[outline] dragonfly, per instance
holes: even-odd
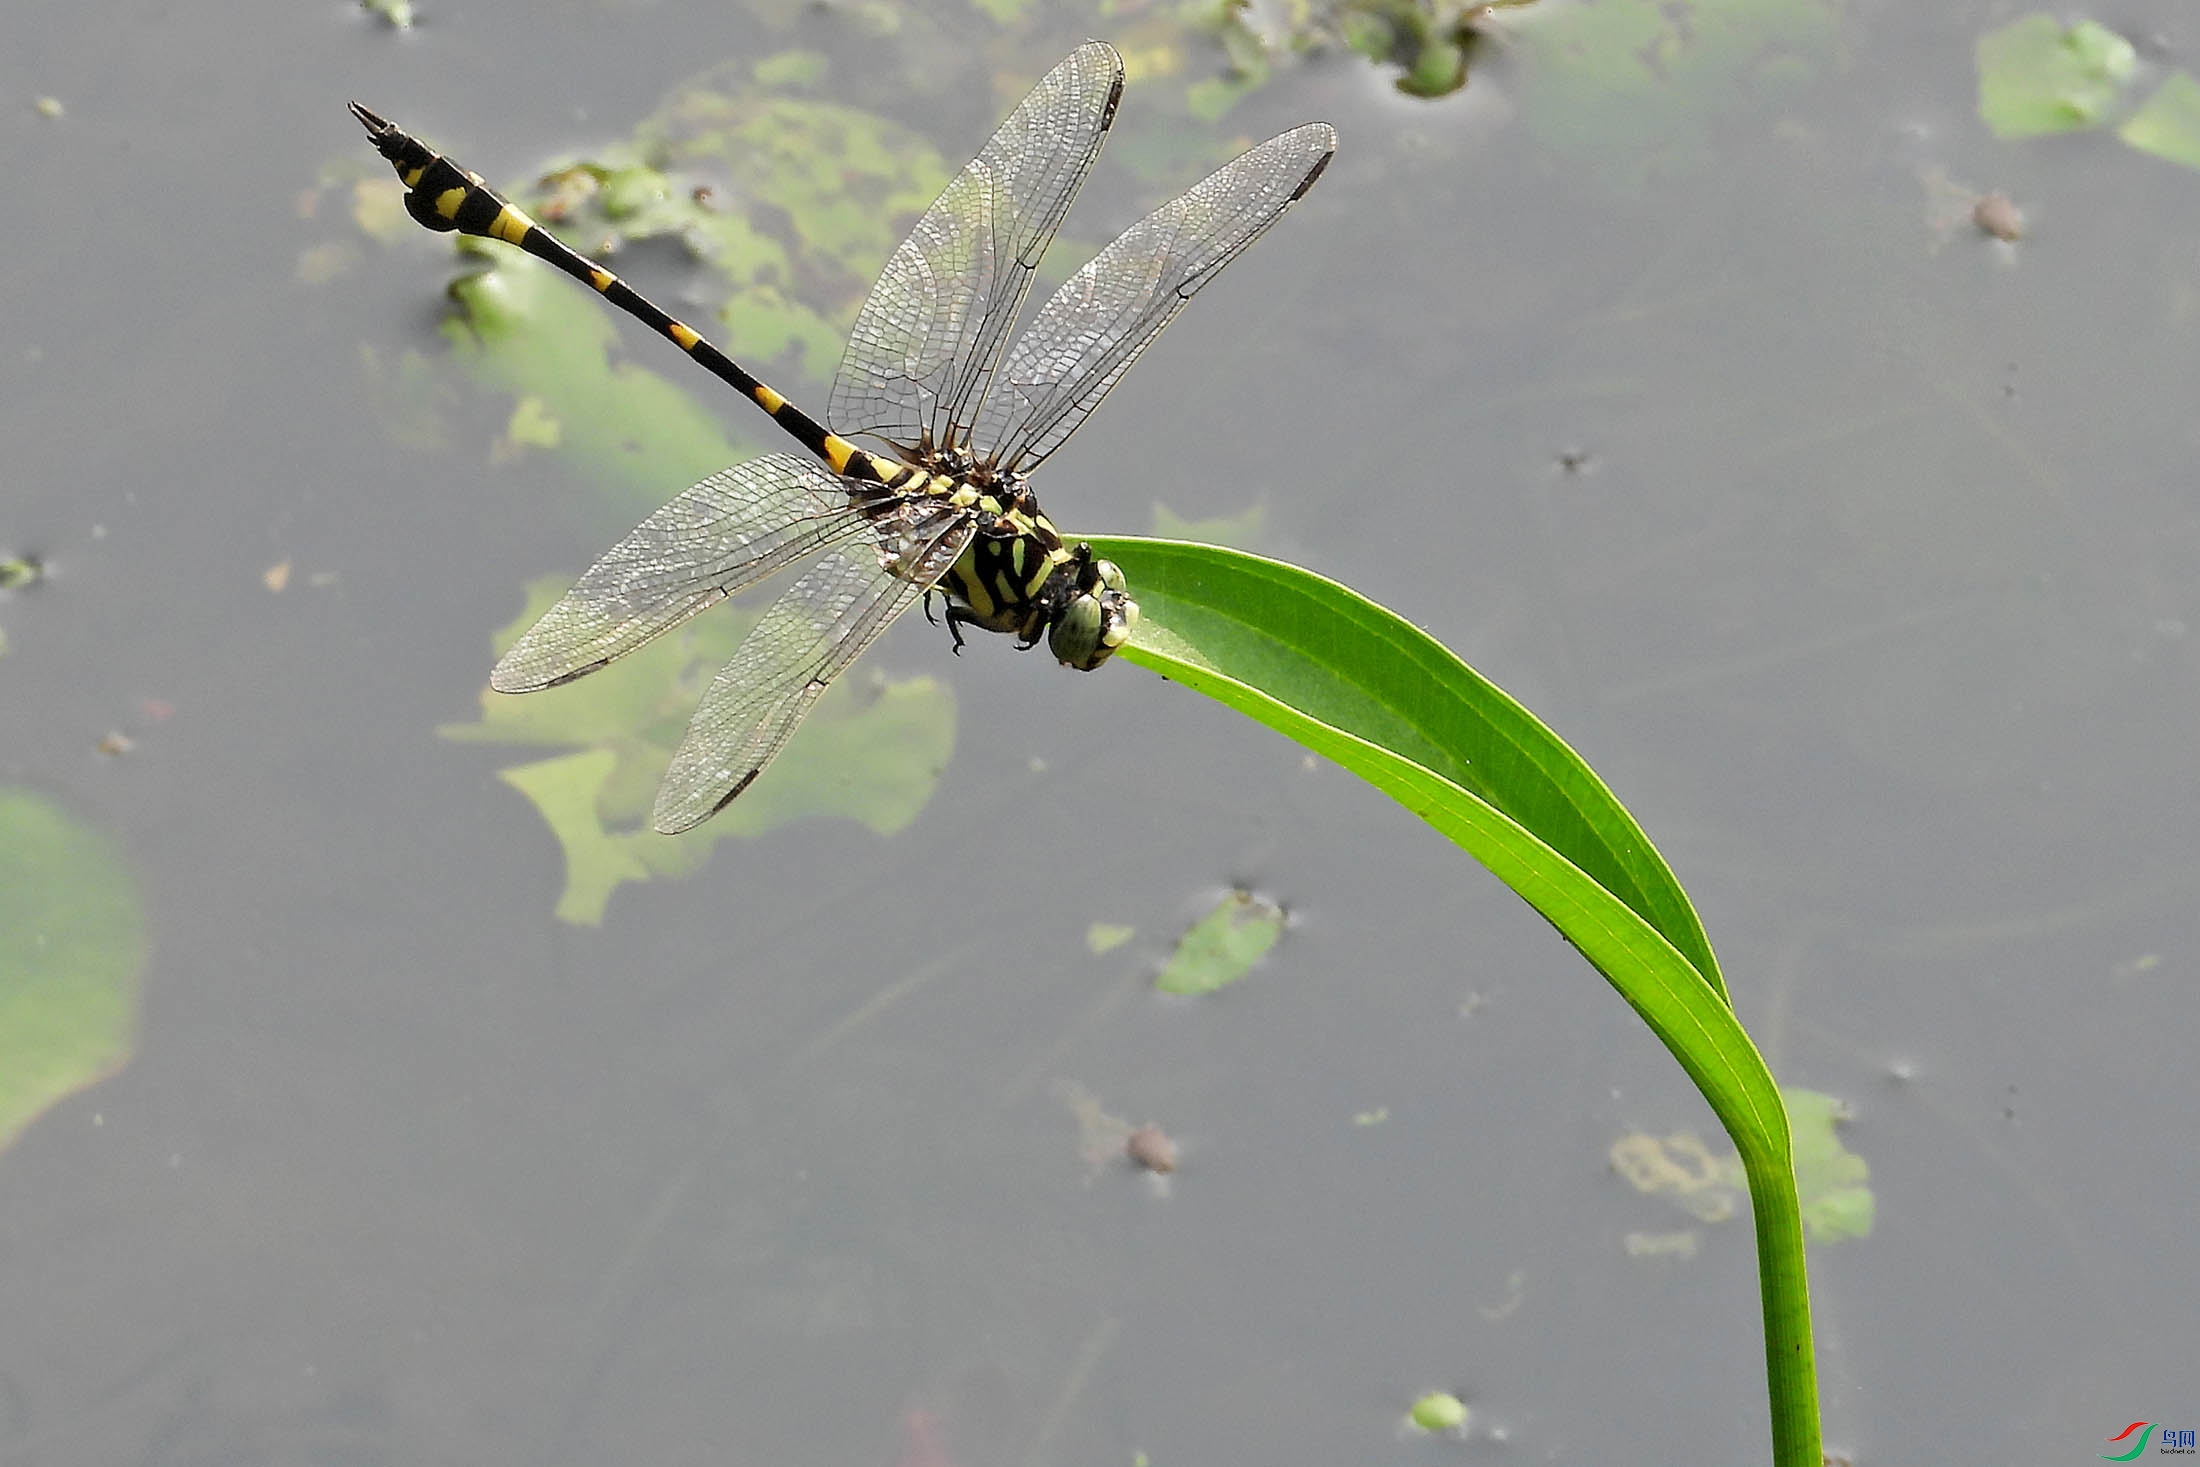
[[[406,211],[424,227],[501,241],[559,268],[656,331],[759,406],[808,452],[767,454],[714,473],[667,503],[604,554],[494,665],[490,686],[508,694],[542,690],[592,673],[730,595],[799,563],[806,568],[764,613],[701,698],[653,802],[652,826],[670,835],[694,828],[750,788],[828,687],[906,610],[939,594],[957,652],[966,627],[1014,635],[1027,651],[1043,637],[1058,663],[1091,672],[1131,638],[1139,613],[1121,570],[1082,542],[1068,543],[1040,508],[1029,477],[1061,446],[1182,307],[1311,188],[1335,153],[1336,133],[1327,123],[1305,123],[1255,146],[1126,230],[1053,293],[1020,336],[1011,336],[1042,257],[1098,155],[1123,93],[1124,63],[1111,45],[1088,40],[1046,74],[921,217],[876,278],[852,329],[821,423],[599,263],[566,246],[474,174],[355,101],[350,109],[406,187]]]

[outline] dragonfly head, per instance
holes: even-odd
[[[1138,604],[1127,595],[1124,574],[1110,561],[1093,558],[1090,546],[1079,544],[1064,571],[1074,571],[1075,579],[1069,595],[1053,616],[1048,633],[1049,650],[1063,665],[1086,671],[1095,670],[1129,639],[1139,617]]]

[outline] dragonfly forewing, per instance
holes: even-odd
[[[980,417],[973,437],[1000,467],[1028,473],[1065,441],[1143,350],[1201,288],[1262,235],[1311,186],[1336,150],[1336,133],[1327,123],[1304,124],[1256,146],[1129,228],[1059,288],[1013,348]]]
[[[825,690],[904,612],[952,566],[975,533],[968,516],[911,505],[907,525],[883,530],[877,543],[836,549],[819,559],[765,613],[703,696],[658,792],[651,823],[663,834],[678,834],[704,821],[745,789],[774,758]]]
[[[851,500],[847,483],[813,459],[775,453],[711,475],[663,506],[606,553],[498,662],[491,675],[491,686],[502,692],[532,691],[566,682],[602,667],[734,592],[824,547],[843,541],[869,528],[866,516]]]
[[[1113,47],[1090,40],[1050,71],[951,182],[891,257],[869,294],[854,327],[829,399],[827,420],[842,435],[869,433],[899,445],[953,447],[970,426],[1041,258],[1096,157],[1120,97],[1124,67]]]

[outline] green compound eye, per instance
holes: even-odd
[[[1127,582],[1119,568],[1107,560],[1098,560],[1087,567],[1076,596],[1059,611],[1048,633],[1049,651],[1065,666],[1087,671],[1097,669],[1121,646],[1128,641],[1139,617],[1138,605],[1125,592]]]

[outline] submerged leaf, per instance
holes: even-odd
[[[1712,1155],[1701,1138],[1691,1131],[1659,1137],[1633,1132],[1614,1141],[1607,1155],[1613,1170],[1643,1194],[1663,1197],[1702,1222],[1713,1223],[1731,1220],[1746,1197],[1746,1187],[1738,1157]]]
[[[456,363],[476,382],[515,397],[514,428],[556,424],[556,445],[570,456],[581,476],[614,488],[624,514],[637,518],[689,484],[744,455],[728,438],[717,417],[668,377],[617,359],[618,334],[601,303],[547,266],[500,248],[494,268],[461,278],[450,291],[461,310],[446,326]]]
[[[906,828],[931,800],[953,748],[957,714],[951,690],[933,677],[851,679],[832,686],[763,779],[705,827],[674,838],[646,828],[651,801],[702,690],[757,617],[753,608],[719,607],[654,640],[606,669],[564,685],[518,696],[483,689],[478,721],[444,726],[439,734],[455,741],[575,748],[579,751],[508,768],[499,776],[533,801],[565,851],[568,871],[556,914],[568,923],[600,923],[609,895],[620,883],[693,870],[718,839],[757,836],[798,820],[823,817],[849,818],[886,837]],[[509,646],[565,589],[562,578],[535,582],[525,611],[494,640],[499,651]]]
[[[1193,925],[1179,941],[1175,952],[1156,980],[1156,987],[1163,992],[1186,995],[1210,992],[1242,977],[1278,940],[1286,917],[1280,907],[1248,891],[1234,890],[1225,895],[1214,911]]]
[[[612,891],[623,882],[646,880],[653,872],[639,848],[655,836],[653,832],[614,833],[606,829],[598,808],[603,789],[617,763],[617,753],[607,748],[594,748],[501,770],[498,776],[533,802],[564,850],[567,878],[554,912],[560,920],[577,925],[600,925]]]
[[[138,1014],[138,979],[145,952],[135,887],[113,843],[38,794],[18,788],[0,787],[0,1148],[4,1148],[53,1103],[119,1069],[132,1053]]]
[[[2099,125],[2119,100],[2136,67],[2136,53],[2129,42],[2095,22],[2084,21],[2067,28],[2052,16],[2034,13],[1981,37],[1976,46],[1980,115],[1992,131],[2004,140],[2086,129]]]
[[[1812,1240],[1825,1242],[1870,1236],[1876,1204],[1868,1183],[1869,1165],[1842,1144],[1835,1130],[1846,1109],[1831,1095],[1793,1087],[1781,1092],[1791,1124],[1794,1167],[1804,1224]],[[1725,1222],[1736,1214],[1747,1196],[1740,1160],[1733,1155],[1713,1155],[1699,1136],[1685,1132],[1659,1138],[1637,1133],[1619,1138],[1609,1150],[1614,1169],[1644,1194],[1663,1196],[1702,1222]]]
[[[1875,1197],[1868,1184],[1869,1168],[1865,1160],[1847,1149],[1837,1134],[1837,1124],[1847,1117],[1846,1106],[1830,1095],[1798,1088],[1783,1089],[1792,1128],[1795,1167],[1805,1226],[1811,1238],[1821,1243],[1869,1236],[1875,1220]]]
[[[1089,925],[1085,938],[1088,951],[1095,956],[1103,955],[1122,945],[1136,935],[1136,930],[1133,926],[1096,921]]]
[[[2200,168],[2200,81],[2182,70],[2172,74],[2148,100],[2118,131],[2119,138],[2134,148],[2191,168]]]

